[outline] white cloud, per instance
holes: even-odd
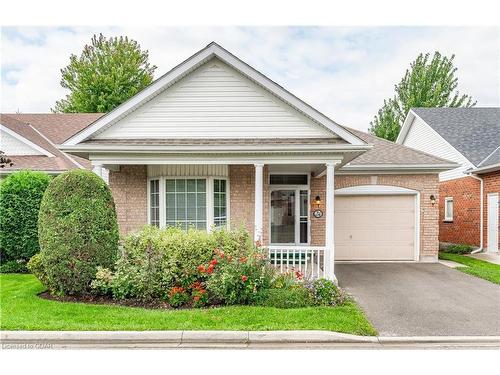
[[[151,62],[158,66],[156,77],[161,75],[195,52],[214,40],[339,123],[364,130],[386,97],[392,96],[394,84],[398,82],[411,61],[421,52],[432,52],[438,50],[447,55],[456,54],[460,91],[472,95],[480,106],[500,106],[500,28],[346,28],[220,27],[173,28],[157,27],[95,27],[68,28],[32,28],[2,29],[1,62],[2,73],[1,106],[3,112],[47,112],[66,92],[59,85],[61,68],[67,65],[71,53],[78,54],[94,33],[101,32],[106,35],[126,35],[139,41],[142,47],[149,50]]]

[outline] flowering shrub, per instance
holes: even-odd
[[[201,273],[207,275],[213,272],[215,265],[209,263],[213,258],[214,248],[220,249],[227,254],[235,257],[250,253],[255,249],[248,233],[243,230],[216,230],[209,233],[193,229],[186,231],[172,227],[161,229],[151,226],[147,226],[141,232],[128,235],[125,239],[123,250],[106,285],[108,293],[117,299],[135,298],[144,300],[161,299],[168,300],[168,292],[172,287],[180,286],[190,291],[190,285],[197,281]],[[103,281],[100,274],[92,290],[96,293],[104,294]],[[203,304],[206,298],[206,293],[198,299],[196,304]],[[202,264],[204,268],[197,267]]]
[[[191,289],[192,291],[191,295],[192,299],[192,303],[193,307],[202,307],[207,305],[209,301],[207,292],[200,281],[197,281],[191,285]]]
[[[113,275],[112,271],[107,268],[102,267],[98,267],[95,278],[92,282],[91,285],[92,290],[98,294],[105,295],[111,294],[112,290]]]
[[[190,297],[186,290],[182,287],[174,287],[169,290],[168,297],[168,299],[169,305],[175,308],[180,307],[184,305],[189,301]]]
[[[247,304],[252,302],[255,298],[260,290],[269,288],[275,271],[269,266],[260,250],[256,249],[247,254],[236,257],[225,253],[219,249],[215,249],[214,257],[207,266],[203,265],[197,269],[200,271],[200,276],[206,279],[207,292],[209,292],[213,302],[229,305],[236,304]]]
[[[272,287],[278,289],[282,289],[289,288],[296,285],[299,282],[303,281],[303,274],[299,271],[292,270],[282,273],[277,273],[275,277],[272,282]]]
[[[347,296],[342,289],[338,288],[332,281],[322,278],[314,281],[305,285],[309,290],[313,299],[314,304],[322,306],[335,306],[340,305],[346,302]]]

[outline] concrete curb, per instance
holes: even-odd
[[[359,336],[327,331],[3,331],[0,335],[2,349],[71,348],[173,348],[177,347],[194,348],[216,348],[273,347],[277,348],[298,347],[355,347],[359,348],[368,347],[374,348],[393,347],[500,347],[500,337],[496,336],[436,337],[387,337]]]

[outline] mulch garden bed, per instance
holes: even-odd
[[[85,295],[83,296],[54,296],[46,291],[39,294],[39,297],[44,299],[63,302],[70,302],[83,303],[96,304],[111,305],[143,308],[152,309],[163,309],[174,310],[167,302],[155,300],[147,301],[136,299],[115,300],[110,297],[106,296]],[[191,307],[183,307],[182,309],[188,309]]]

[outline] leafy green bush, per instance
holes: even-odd
[[[40,210],[38,227],[39,231],[41,271],[46,279],[44,283],[51,293],[61,295],[77,295],[89,292],[91,283],[95,276],[99,266],[113,268],[118,252],[118,243],[119,235],[114,202],[109,188],[103,180],[95,174],[86,170],[73,170],[64,173],[52,180],[43,197]]]
[[[49,281],[48,280],[47,274],[42,262],[42,256],[39,252],[30,259],[27,265],[28,268],[30,272],[36,276],[44,285],[48,285]]]
[[[294,285],[296,286],[279,289],[265,289],[260,292],[256,302],[257,305],[280,308],[299,308],[313,305],[313,300],[308,289],[301,285]]]
[[[454,244],[446,247],[445,252],[453,254],[470,254],[472,251],[472,246],[463,244]]]
[[[346,301],[347,297],[342,289],[338,288],[331,280],[321,278],[313,281],[313,282],[306,284],[306,286],[310,291],[313,300],[315,305],[324,306],[335,306],[343,304]]]
[[[19,261],[11,260],[6,262],[2,261],[0,265],[0,273],[27,273],[28,271],[27,266],[25,261]]]
[[[50,182],[50,177],[43,172],[21,171],[12,174],[3,180],[0,186],[0,249],[2,262],[15,261],[20,261],[25,263],[35,254],[39,251],[38,230],[38,215],[41,201],[44,193]],[[14,270],[16,266],[12,263],[4,263],[2,269],[7,268]],[[20,266],[20,271],[26,268]]]
[[[221,251],[217,251],[215,256],[207,266],[203,265],[198,266],[199,272],[206,275],[206,288],[214,302],[227,305],[238,304],[248,304],[253,302],[261,290],[270,288],[275,272],[268,263],[261,252],[254,247],[247,256],[234,257]]]
[[[199,279],[198,265],[207,263],[212,259],[215,249],[221,249],[229,255],[236,257],[242,254],[248,254],[253,251],[254,247],[247,232],[242,229],[230,231],[224,230],[217,230],[209,233],[193,229],[187,231],[173,227],[162,229],[152,226],[146,226],[142,231],[128,235],[125,239],[122,254],[118,260],[112,278],[107,281],[115,299],[135,298],[149,300],[158,298],[168,300],[168,291],[174,287],[182,287],[188,290],[193,283]],[[198,301],[202,304],[204,298],[199,297]],[[99,293],[99,288],[96,283],[95,291]]]

